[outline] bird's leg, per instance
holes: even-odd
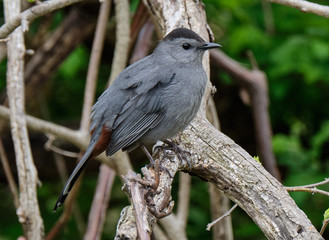
[[[174,152],[182,163],[183,159],[188,165],[190,170],[192,169],[192,165],[190,161],[189,160],[188,155],[192,155],[189,152],[182,149],[175,143],[174,142],[167,139],[167,140],[162,141],[167,145],[157,146],[159,147],[166,150],[170,150]]]
[[[153,166],[155,173],[155,179],[154,190],[157,190],[159,184],[160,178],[160,170],[165,171],[168,173],[171,178],[173,178],[173,177],[169,170],[166,168],[160,165],[160,163],[158,159],[156,160],[155,161],[149,152],[143,144],[140,144],[141,147],[144,152],[150,161],[151,166]]]
[[[156,183],[152,184],[153,189],[156,191],[158,187],[159,183],[160,174],[159,172],[160,168],[159,166],[159,162],[158,158],[155,162],[154,160],[149,152],[146,147],[142,144],[140,144],[141,147],[144,152],[148,158],[151,164],[152,165],[154,166],[155,178],[155,182]]]

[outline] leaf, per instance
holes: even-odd
[[[324,221],[328,220],[329,218],[329,207],[324,213]]]
[[[253,157],[258,163],[262,164],[259,158],[259,156],[255,156]]]

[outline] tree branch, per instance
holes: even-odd
[[[115,176],[115,171],[114,171],[104,164],[100,165],[100,169],[97,186],[95,190],[94,198],[93,199],[92,206],[89,212],[88,220],[88,224],[84,238],[84,240],[97,240],[101,239],[101,235],[106,214],[106,211],[108,207],[108,202],[110,198],[110,194],[114,180]]]
[[[280,180],[280,176],[273,151],[271,141],[271,128],[268,107],[269,102],[268,97],[267,81],[266,76],[263,72],[257,69],[251,70],[246,69],[237,62],[226,55],[226,54],[219,50],[215,51],[212,50],[210,55],[212,62],[229,74],[239,85],[246,89],[251,100],[252,111],[256,135],[257,149],[264,167],[275,177]]]
[[[21,28],[15,31],[10,35],[10,39],[7,43],[8,56],[7,71],[7,91],[10,109],[10,115],[11,131],[14,144],[19,184],[19,207],[17,210],[19,221],[23,226],[25,236],[29,239],[34,239],[36,240],[43,239],[44,235],[44,226],[40,213],[36,190],[38,179],[37,172],[33,160],[26,126],[24,94],[24,59],[25,49],[23,32]],[[6,22],[16,17],[20,12],[20,0],[6,0],[4,2]]]
[[[1,26],[0,31],[0,39],[6,38],[7,36],[19,26],[22,25],[24,31],[27,30],[28,26],[27,25],[35,19],[48,13],[75,3],[81,2],[83,0],[54,0],[50,1],[43,1],[43,2],[28,9],[23,12],[20,13],[13,17],[7,22]]]
[[[113,59],[115,60],[112,64],[111,74],[110,76],[108,85],[110,85],[117,76],[126,66],[128,58],[130,39],[130,27],[129,21],[130,23],[129,10],[129,4],[128,0],[114,0],[115,6],[116,28],[116,41]]]
[[[0,157],[5,175],[7,179],[11,193],[12,193],[12,195],[16,209],[18,209],[19,205],[19,201],[18,190],[15,180],[11,171],[7,155],[5,149],[3,145],[2,139],[0,137]]]
[[[27,115],[25,115],[27,126],[30,129],[37,132],[45,133],[53,135],[58,138],[62,139],[72,144],[82,150],[86,150],[86,148],[89,142],[89,137],[78,131],[73,130],[53,123],[43,120]],[[117,171],[117,167],[115,163],[104,154],[106,153],[102,153],[102,154],[96,157],[96,159],[103,163],[105,163],[109,166]],[[0,118],[9,121],[9,109],[0,105]]]
[[[88,67],[87,77],[85,91],[84,101],[83,105],[81,125],[80,127],[82,131],[86,131],[86,134],[88,134],[89,122],[89,118],[91,111],[93,103],[94,104],[96,84],[97,82],[98,70],[102,54],[106,32],[106,27],[108,18],[109,18],[111,7],[112,0],[106,0],[101,3],[97,23],[97,25],[93,42],[91,54]]]
[[[303,12],[306,13],[311,13],[328,18],[329,18],[329,6],[326,6],[315,3],[310,2],[302,0],[267,0],[267,1],[276,3],[298,9]]]

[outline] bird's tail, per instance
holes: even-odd
[[[73,171],[65,185],[65,186],[62,191],[58,198],[53,210],[54,212],[56,211],[58,207],[62,206],[66,198],[73,186],[77,179],[80,175],[89,159],[93,157],[93,154],[94,146],[89,146],[87,149],[87,150]]]

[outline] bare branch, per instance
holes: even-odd
[[[106,0],[101,3],[97,23],[97,25],[93,42],[90,60],[89,61],[87,76],[85,91],[84,101],[83,105],[81,125],[80,127],[82,131],[86,131],[86,135],[88,133],[89,123],[89,118],[91,111],[92,106],[94,102],[94,98],[99,66],[103,49],[106,30],[107,21],[110,14],[112,0]]]
[[[329,184],[329,178],[324,179],[326,180],[316,183],[302,186],[299,187],[311,188],[316,187],[327,184],[328,182]]]
[[[224,194],[213,184],[209,183],[208,189],[209,193],[210,201],[210,207],[211,219],[213,220],[217,219],[225,214],[230,208],[230,199]],[[232,218],[230,214],[229,216],[225,218],[217,224],[213,226],[212,231],[213,240],[222,239],[229,240],[233,240],[234,238],[232,226]]]
[[[86,240],[96,240],[101,239],[101,235],[104,222],[105,218],[111,191],[115,176],[115,171],[114,171],[104,164],[100,165],[100,171],[97,185],[91,209],[90,210],[88,220],[88,224],[84,238]]]
[[[228,217],[238,205],[236,203],[232,208],[223,215],[222,216],[218,218],[214,221],[208,224],[206,230],[210,231],[211,227],[212,227],[217,223],[226,217]]]
[[[67,6],[76,3],[83,1],[81,0],[53,0],[51,1],[43,1],[43,2],[28,9],[23,12],[20,13],[15,16],[10,18],[10,21],[6,22],[5,24],[1,26],[0,31],[0,39],[6,38],[7,36],[19,26],[23,23],[26,25],[28,24],[38,17],[39,17],[56,10]]]
[[[126,185],[127,190],[128,190],[131,195],[131,199],[134,211],[136,222],[138,237],[139,239],[148,240],[150,239],[150,235],[152,231],[153,226],[151,226],[148,218],[151,217],[151,216],[147,210],[147,209],[144,197],[144,191],[142,187],[138,181],[136,181],[140,179],[140,175],[138,175],[134,172],[130,171],[129,170],[125,177]]]
[[[190,204],[190,196],[191,180],[191,176],[185,173],[181,172],[180,174],[179,172],[179,183],[178,198],[177,211],[176,215],[177,219],[181,226],[180,226],[182,230],[185,230],[188,218],[189,208]]]
[[[298,0],[267,0],[267,1],[276,3],[298,9],[303,12],[306,13],[311,13],[328,18],[329,18],[329,7],[315,3],[309,2],[310,1]]]
[[[114,53],[112,66],[111,73],[108,84],[109,86],[117,76],[126,66],[128,57],[130,40],[130,27],[129,21],[130,23],[129,10],[129,0],[114,0],[115,6],[116,29],[116,43]]]
[[[226,54],[219,50],[215,51],[211,50],[211,58],[214,63],[226,72],[240,85],[245,89],[246,89],[251,100],[252,110],[256,135],[257,147],[260,157],[265,168],[275,177],[280,180],[280,174],[278,170],[275,157],[273,151],[271,141],[271,133],[272,133],[268,108],[269,101],[268,98],[268,92],[266,74],[259,70],[249,70],[240,65],[240,64],[226,55]]]
[[[316,193],[324,195],[329,197],[329,192],[328,192],[321,190],[320,190],[316,188],[299,187],[286,187],[286,190],[292,192],[307,192],[312,194]]]
[[[308,192],[312,194],[316,193],[321,194],[327,196],[329,196],[329,192],[315,188],[317,187],[329,183],[329,179],[324,179],[326,180],[316,183],[302,186],[286,187],[287,192],[288,191],[294,192],[297,191]]]
[[[329,219],[327,219],[323,221],[323,224],[320,231],[320,233],[322,236],[324,232],[326,227],[327,227],[328,223],[329,223]]]
[[[3,145],[2,139],[0,137],[0,157],[5,174],[9,185],[10,191],[11,191],[14,202],[16,209],[19,207],[19,202],[18,189],[14,178],[11,171],[7,155],[5,149]]]
[[[44,233],[44,226],[40,213],[36,190],[38,179],[37,172],[32,157],[26,124],[26,120],[24,114],[25,110],[24,93],[24,59],[25,49],[23,32],[21,28],[15,31],[10,35],[10,39],[7,43],[8,56],[7,71],[7,91],[10,109],[10,115],[11,131],[14,144],[19,184],[19,207],[17,210],[19,221],[23,226],[25,236],[29,239],[34,239],[36,240],[43,239]],[[20,12],[20,0],[4,0],[6,22],[16,17]]]
[[[77,158],[78,157],[78,153],[74,152],[67,151],[59,148],[53,145],[55,138],[53,135],[48,135],[48,141],[44,144],[44,148],[48,151],[52,151],[58,154],[69,157],[73,158]]]
[[[43,120],[27,115],[25,115],[27,126],[30,129],[37,132],[46,133],[51,134],[68,142],[74,145],[82,150],[85,150],[89,142],[89,138],[83,134],[79,131],[75,131],[65,127]],[[113,169],[117,169],[117,166],[103,153],[96,158],[96,159],[108,165]],[[0,118],[9,121],[9,111],[7,107],[0,106]]]

